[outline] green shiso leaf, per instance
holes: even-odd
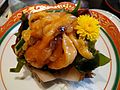
[[[96,57],[90,60],[88,60],[80,55],[78,54],[75,60],[74,65],[77,70],[81,72],[81,71],[86,72],[91,71],[98,67],[98,58],[100,58],[96,56]]]
[[[110,59],[104,55],[100,53],[97,51],[96,52],[96,53],[93,59],[89,59],[89,60],[83,57],[78,53],[77,57],[75,59],[73,64],[76,69],[80,72],[82,71],[83,72],[87,72],[91,71],[100,66],[102,66],[110,62]]]
[[[19,34],[19,33],[18,32],[14,34],[17,38]]]
[[[98,53],[99,61],[99,66],[102,66],[108,63],[109,61],[110,63],[110,58],[109,58],[104,55],[100,53]]]

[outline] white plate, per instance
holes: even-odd
[[[1,43],[0,50],[0,90],[109,90],[113,89],[113,90],[117,88],[118,80],[120,75],[119,74],[119,54],[117,51],[117,49],[116,44],[119,45],[117,44],[119,43],[114,43],[113,37],[110,37],[112,36],[107,33],[110,31],[107,31],[101,30],[100,35],[100,37],[96,44],[96,48],[102,53],[107,56],[111,58],[111,62],[104,66],[98,68],[93,71],[96,75],[93,77],[95,78],[87,79],[82,80],[84,81],[76,82],[60,81],[60,80],[53,82],[47,83],[47,85],[54,83],[51,87],[47,88],[43,88],[42,86],[38,86],[36,82],[31,76],[29,71],[24,67],[20,73],[13,73],[9,72],[9,70],[11,67],[15,67],[17,63],[15,54],[13,52],[11,47],[15,42],[16,37],[14,35],[15,31],[16,33],[17,31],[20,26],[21,22],[18,20],[20,22],[17,22],[10,24],[10,28],[8,29],[7,30],[5,34],[5,32],[1,34],[2,37],[0,43]],[[93,14],[94,16],[97,15],[108,21],[112,23],[113,21],[113,28],[116,28],[115,30],[119,29],[120,31],[120,23],[118,17],[116,20],[116,16],[113,16],[105,11],[101,10],[93,10]],[[17,13],[12,16],[13,17],[18,14],[21,10],[20,9]],[[28,76],[23,80],[20,79],[24,77],[26,77],[24,76]],[[8,27],[6,23],[3,27]],[[111,21],[108,20],[109,16],[111,20]],[[2,27],[1,31],[3,29]],[[41,4],[40,6],[42,6]],[[27,8],[29,8],[28,6]],[[11,17],[10,19],[12,19]],[[117,26],[117,28],[115,27]],[[63,6],[63,3],[62,4]],[[70,3],[69,4],[70,6]],[[48,9],[48,6],[47,7]],[[108,14],[105,14],[106,13]]]

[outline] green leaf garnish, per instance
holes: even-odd
[[[99,59],[99,66],[102,66],[108,63],[109,61],[110,63],[110,58],[109,58],[104,55],[100,53],[98,53]]]
[[[18,32],[14,34],[17,38],[19,34],[19,33]]]
[[[79,7],[80,7],[80,0],[78,0],[77,6],[75,8],[71,13],[72,14],[76,16],[77,16]]]
[[[110,59],[104,55],[100,53],[97,51],[96,52],[96,53],[93,59],[89,59],[89,60],[83,57],[78,53],[78,54],[73,63],[73,65],[79,72],[84,71],[82,72],[87,72],[91,71],[100,66],[102,66],[108,63],[109,61],[110,63]]]
[[[20,72],[20,71],[26,62],[26,60],[24,59],[20,59],[19,61],[18,59],[18,63],[16,67],[17,68],[12,68],[11,67],[10,72]]]
[[[98,67],[98,57],[96,57],[90,60],[88,60],[80,55],[78,54],[74,62],[74,65],[76,69],[80,72],[82,71],[85,72],[91,71]]]

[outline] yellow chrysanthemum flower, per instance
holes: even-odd
[[[100,26],[99,25],[99,21],[93,17],[91,17],[88,15],[82,15],[78,17],[77,20],[78,25],[76,25],[75,29],[77,29],[77,34],[79,34],[80,38],[86,39],[84,38],[86,38],[91,41],[97,40],[99,36],[99,30]]]

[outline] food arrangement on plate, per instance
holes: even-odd
[[[80,3],[79,1],[75,9],[71,12],[64,9],[56,10],[47,10],[36,12],[31,14],[23,13],[22,17],[21,18],[22,23],[18,31],[15,35],[17,36],[16,41],[14,45],[12,45],[12,48],[17,57],[18,63],[16,67],[17,68],[12,68],[11,67],[10,72],[20,72],[21,68],[25,65],[33,74],[34,75],[42,81],[45,82],[53,80],[57,78],[59,78],[76,81],[82,80],[85,78],[89,78],[93,77],[94,73],[91,71],[93,70],[100,66],[102,66],[108,63],[109,63],[110,59],[97,50],[96,51],[95,45],[99,37],[100,29],[102,28],[99,24],[98,20],[94,18],[88,9],[79,9],[79,5]],[[70,77],[75,77],[71,79]]]

